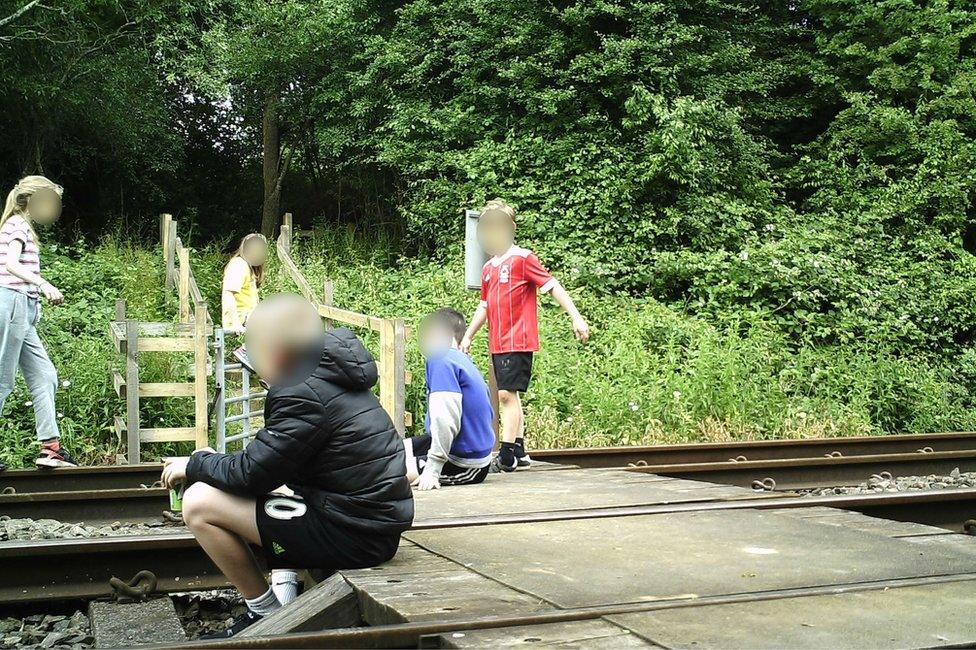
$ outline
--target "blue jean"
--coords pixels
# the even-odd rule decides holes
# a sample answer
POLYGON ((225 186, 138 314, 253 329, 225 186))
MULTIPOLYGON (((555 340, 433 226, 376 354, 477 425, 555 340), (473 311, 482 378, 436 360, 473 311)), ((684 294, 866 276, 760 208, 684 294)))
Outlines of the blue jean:
POLYGON ((33 397, 37 437, 42 441, 59 437, 56 415, 55 394, 58 383, 57 373, 37 333, 36 326, 40 318, 40 306, 38 300, 15 290, 0 287, 0 413, 14 386, 18 366, 33 397))

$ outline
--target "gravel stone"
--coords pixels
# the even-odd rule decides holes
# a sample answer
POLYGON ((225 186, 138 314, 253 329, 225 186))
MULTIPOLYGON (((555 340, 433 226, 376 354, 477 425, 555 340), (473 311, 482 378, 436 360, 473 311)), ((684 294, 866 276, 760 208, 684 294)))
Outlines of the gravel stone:
POLYGON ((922 490, 945 490, 969 488, 976 487, 976 472, 961 472, 958 467, 945 476, 934 475, 920 476, 899 476, 890 478, 877 476, 873 476, 863 483, 853 486, 839 486, 809 490, 802 493, 811 496, 851 495, 870 493, 915 491, 922 490))
POLYGON ((188 639, 198 639, 201 635, 222 632, 239 616, 245 612, 246 606, 239 593, 233 590, 212 590, 171 594, 188 639))
POLYGON ((131 535, 163 534, 171 532, 174 527, 182 528, 182 525, 165 521, 142 523, 129 523, 115 522, 105 525, 95 525, 59 522, 51 519, 41 519, 35 520, 28 518, 20 519, 0 518, 0 541, 17 540, 72 539, 109 537, 131 535))
POLYGON ((0 629, 3 635, 0 639, 0 648, 24 648, 33 650, 46 649, 64 650, 62 649, 84 650, 93 646, 94 640, 91 634, 88 617, 83 612, 77 611, 70 616, 58 614, 33 614, 20 619, 16 618, 8 618, 0 619, 0 629))

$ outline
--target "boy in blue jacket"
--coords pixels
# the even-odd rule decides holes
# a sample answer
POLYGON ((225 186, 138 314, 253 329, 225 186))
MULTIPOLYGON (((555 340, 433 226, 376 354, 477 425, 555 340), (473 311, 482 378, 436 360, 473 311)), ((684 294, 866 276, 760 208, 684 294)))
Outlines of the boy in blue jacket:
POLYGON ((488 387, 482 375, 469 357, 458 350, 458 345, 466 330, 465 319, 457 310, 442 307, 427 317, 420 328, 421 347, 426 359, 426 379, 428 398, 426 421, 426 434, 406 439, 407 477, 419 490, 429 490, 450 485, 464 485, 482 483, 489 472, 495 438, 492 426, 493 416, 488 387))

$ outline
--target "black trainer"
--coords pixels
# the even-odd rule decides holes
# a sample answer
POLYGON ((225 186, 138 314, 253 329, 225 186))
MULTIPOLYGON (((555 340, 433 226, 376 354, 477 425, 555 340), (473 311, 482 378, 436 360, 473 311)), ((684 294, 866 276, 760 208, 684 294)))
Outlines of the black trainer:
POLYGON ((241 632, 261 619, 261 616, 248 609, 245 613, 236 619, 224 632, 207 635, 201 635, 199 639, 219 639, 230 638, 241 632))
POLYGON ((514 461, 512 465, 503 464, 500 455, 496 455, 489 466, 489 473, 512 472, 516 471, 518 464, 517 460, 514 461))
POLYGON ((514 452, 517 463, 517 467, 521 468, 530 467, 532 462, 530 457, 525 450, 524 445, 516 442, 514 452))

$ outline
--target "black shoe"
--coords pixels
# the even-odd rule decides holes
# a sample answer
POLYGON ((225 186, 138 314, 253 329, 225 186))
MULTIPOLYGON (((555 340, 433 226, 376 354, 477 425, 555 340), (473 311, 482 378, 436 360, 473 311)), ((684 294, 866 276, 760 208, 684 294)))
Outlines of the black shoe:
POLYGON ((505 465, 501 459, 500 455, 496 455, 493 459, 489 467, 489 473, 512 472, 516 471, 519 462, 515 459, 512 465, 505 465))
POLYGON ((41 451, 34 464, 40 469, 47 469, 63 467, 77 467, 77 463, 66 449, 58 443, 57 449, 50 443, 42 443, 41 451))
POLYGON ((220 633, 205 635, 198 637, 203 640, 208 639, 219 639, 230 638, 241 632, 263 618, 249 609, 248 609, 245 613, 236 619, 227 629, 220 633))
POLYGON ((524 468, 530 467, 532 462, 530 457, 525 450, 524 446, 516 443, 514 452, 517 463, 517 467, 524 468))

